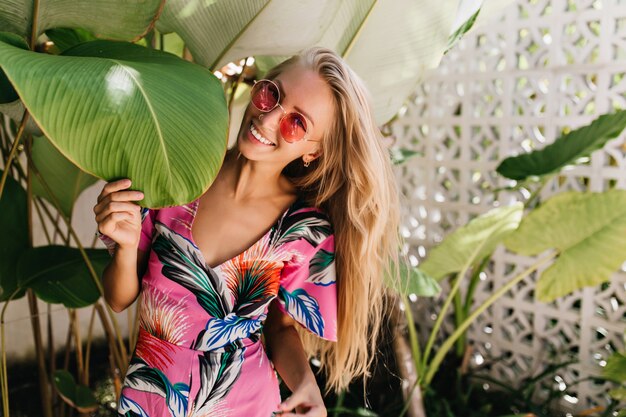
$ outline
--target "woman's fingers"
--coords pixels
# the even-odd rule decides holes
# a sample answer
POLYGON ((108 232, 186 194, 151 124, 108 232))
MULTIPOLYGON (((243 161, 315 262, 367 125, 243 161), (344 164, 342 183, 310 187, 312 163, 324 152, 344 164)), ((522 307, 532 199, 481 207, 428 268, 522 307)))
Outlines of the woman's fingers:
POLYGON ((98 203, 99 202, 108 195, 112 193, 130 187, 131 183, 130 179, 123 179, 107 183, 103 188, 97 199, 98 203))
POLYGON ((281 403, 279 410, 284 411, 281 413, 277 413, 276 416, 287 417, 327 417, 327 411, 324 405, 310 402, 300 398, 297 392, 281 403), (295 412, 290 412, 294 409, 295 407, 295 412))
POLYGON ((98 200, 96 204, 93 208, 94 213, 97 215, 107 208, 107 204, 111 204, 111 202, 128 201, 138 201, 144 199, 144 194, 140 191, 132 191, 115 191, 107 193, 101 193, 98 200))
MULTIPOLYGON (((132 213, 121 211, 112 212, 101 221, 99 223, 99 229, 105 230, 109 229, 109 225, 116 225, 121 222, 126 220, 132 222, 133 222, 135 217, 132 213)), ((116 229, 113 226, 112 229, 116 229)))
POLYGON ((305 413, 299 413, 285 412, 280 414, 276 414, 276 416, 285 417, 327 417, 327 413, 326 408, 318 405, 314 405, 307 409, 305 413))
POLYGON ((103 208, 96 214, 95 218, 96 222, 100 223, 108 216, 113 213, 118 212, 126 212, 130 214, 139 214, 141 210, 141 207, 135 203, 122 201, 115 201, 105 204, 103 208))

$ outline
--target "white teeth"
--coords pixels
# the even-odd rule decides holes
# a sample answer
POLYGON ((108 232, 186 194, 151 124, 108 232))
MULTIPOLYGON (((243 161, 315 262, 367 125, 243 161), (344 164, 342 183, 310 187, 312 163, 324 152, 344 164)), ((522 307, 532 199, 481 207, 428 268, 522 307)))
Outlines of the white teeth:
POLYGON ((268 140, 261 136, 261 135, 255 128, 253 124, 251 124, 250 130, 255 138, 259 140, 261 142, 265 144, 274 146, 274 144, 268 140))

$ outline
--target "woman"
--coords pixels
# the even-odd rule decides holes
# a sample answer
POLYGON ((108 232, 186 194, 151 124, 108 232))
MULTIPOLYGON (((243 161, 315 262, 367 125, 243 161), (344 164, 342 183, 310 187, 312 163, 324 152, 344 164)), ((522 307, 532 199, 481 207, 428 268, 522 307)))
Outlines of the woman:
POLYGON ((321 394, 307 361, 315 354, 326 372, 326 391, 345 389, 356 376, 368 376, 376 351, 383 310, 383 276, 397 277, 398 251, 398 192, 388 155, 371 112, 369 96, 360 78, 331 50, 313 46, 272 69, 254 87, 234 147, 227 152, 217 178, 203 195, 190 204, 156 210, 141 209, 133 200, 142 200, 141 192, 126 190, 131 184, 125 179, 105 185, 94 208, 99 232, 114 258, 103 274, 106 300, 116 312, 125 309, 141 294, 140 330, 137 346, 125 379, 118 412, 125 415, 170 416, 259 416, 284 415, 327 416, 321 394), (277 372, 293 394, 281 404, 277 372))

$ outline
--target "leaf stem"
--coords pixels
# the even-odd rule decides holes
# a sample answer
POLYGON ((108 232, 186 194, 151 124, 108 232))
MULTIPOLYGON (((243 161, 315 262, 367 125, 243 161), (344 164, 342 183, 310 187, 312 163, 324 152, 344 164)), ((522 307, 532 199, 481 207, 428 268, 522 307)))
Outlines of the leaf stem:
POLYGON ((468 316, 466 320, 454 331, 452 335, 448 337, 439 349, 429 367, 424 381, 426 385, 430 384, 435 372, 449 350, 458 337, 465 331, 480 314, 515 285, 527 276, 549 261, 553 259, 555 255, 551 254, 535 263, 500 288, 493 294, 480 306, 468 316))
POLYGON ((447 311, 454 297, 460 286, 463 277, 478 254, 483 247, 487 239, 483 239, 476 247, 468 259, 467 259, 462 268, 457 274, 450 291, 439 314, 431 332, 422 359, 422 369, 426 369, 429 356, 437 334, 445 317, 447 311))
POLYGON ((4 165, 4 169, 0 183, 0 199, 1 199, 8 174, 10 170, 11 164, 15 157, 18 147, 20 141, 23 135, 28 118, 29 114, 25 108, 23 116, 14 141, 12 146, 7 160, 4 165))

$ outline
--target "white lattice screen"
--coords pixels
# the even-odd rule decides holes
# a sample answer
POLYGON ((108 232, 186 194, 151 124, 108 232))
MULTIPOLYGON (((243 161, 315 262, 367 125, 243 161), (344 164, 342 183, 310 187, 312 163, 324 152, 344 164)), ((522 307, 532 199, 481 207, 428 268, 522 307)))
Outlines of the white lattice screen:
MULTIPOLYGON (((587 124, 599 115, 626 106, 626 0, 521 0, 505 10, 492 22, 474 30, 446 55, 438 69, 430 73, 391 128, 400 145, 421 152, 419 156, 395 169, 408 202, 403 209, 403 230, 413 261, 417 262, 451 230, 493 207, 523 198, 521 194, 500 192, 496 197, 489 189, 508 185, 507 181, 494 172, 499 161, 510 155, 546 145, 560 135, 563 130, 587 124)), ((579 362, 558 374, 567 382, 598 374, 603 362, 613 350, 624 350, 623 337, 626 327, 626 263, 608 285, 585 289, 549 304, 534 301, 533 276, 521 283, 487 311, 470 330, 470 339, 475 345, 474 365, 505 355, 505 359, 488 368, 492 375, 514 383, 522 376, 538 372, 548 363, 567 359, 561 353, 574 347, 579 362)), ((588 162, 566 171, 543 189, 542 198, 567 190, 603 191, 612 186, 626 189, 626 143, 623 135, 592 155, 588 162)), ((498 287, 533 263, 533 259, 512 254, 500 247, 483 274, 475 297, 478 302, 484 300, 498 287)), ((563 406, 579 411, 597 405, 606 405, 606 391, 612 386, 588 380, 567 388, 563 406)), ((415 320, 432 322, 436 308, 430 307, 415 320)))

